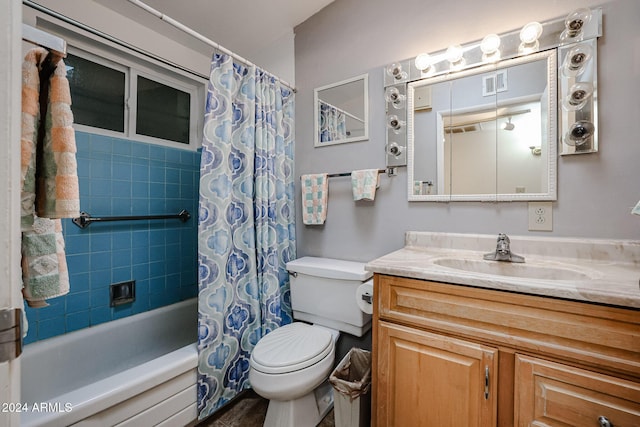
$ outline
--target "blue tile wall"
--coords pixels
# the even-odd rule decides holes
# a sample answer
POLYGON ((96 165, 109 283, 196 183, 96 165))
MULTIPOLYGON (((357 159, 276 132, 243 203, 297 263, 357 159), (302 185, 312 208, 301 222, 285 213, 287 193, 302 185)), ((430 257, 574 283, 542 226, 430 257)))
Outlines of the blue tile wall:
POLYGON ((185 223, 178 220, 126 221, 95 223, 83 230, 74 225, 69 219, 62 220, 70 282, 70 291, 67 295, 49 300, 49 306, 41 309, 26 308, 29 330, 24 343, 30 343, 171 304, 197 295, 197 214, 200 153, 76 131, 77 152, 81 210, 95 216, 176 214, 186 208, 193 217, 185 223), (136 302, 112 308, 109 304, 109 285, 130 280, 136 280, 136 302))

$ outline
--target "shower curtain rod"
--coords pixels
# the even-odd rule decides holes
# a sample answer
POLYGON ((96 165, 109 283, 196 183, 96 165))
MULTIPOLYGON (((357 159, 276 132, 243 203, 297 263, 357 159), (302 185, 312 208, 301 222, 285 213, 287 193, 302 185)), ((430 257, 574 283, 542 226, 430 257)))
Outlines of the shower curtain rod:
POLYGON ((364 123, 364 119, 362 119, 340 108, 325 101, 321 100, 319 100, 319 102, 329 106, 339 111, 347 116, 352 118, 357 121, 364 123))
POLYGON ((151 59, 180 70, 204 80, 208 80, 209 76, 197 72, 137 47, 129 43, 125 42, 110 35, 73 19, 38 4, 30 0, 21 0, 24 5, 57 19, 99 37, 117 45, 151 59))
MULTIPOLYGON (((149 13, 155 16, 161 20, 173 26, 191 36, 211 46, 216 50, 228 55, 250 67, 257 66, 245 58, 225 48, 219 44, 197 32, 191 28, 168 16, 139 0, 127 0, 132 4, 137 6, 149 13)), ((269 74, 279 80, 281 84, 291 89, 295 92, 296 90, 294 86, 283 80, 271 73, 269 74)))

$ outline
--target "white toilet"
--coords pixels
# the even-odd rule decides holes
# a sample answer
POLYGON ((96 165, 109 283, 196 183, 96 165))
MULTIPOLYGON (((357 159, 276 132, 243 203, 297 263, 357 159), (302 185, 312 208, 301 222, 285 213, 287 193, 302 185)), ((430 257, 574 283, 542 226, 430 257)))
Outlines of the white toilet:
POLYGON ((295 322, 281 327, 263 337, 256 345, 251 355, 249 379, 254 391, 263 397, 270 400, 264 426, 269 427, 312 427, 317 425, 331 408, 333 403, 333 390, 327 380, 334 366, 335 347, 340 331, 360 337, 371 328, 371 315, 360 310, 356 301, 356 289, 371 277, 372 273, 364 270, 364 263, 312 257, 304 257, 288 263, 286 267, 290 274, 291 302, 295 322))

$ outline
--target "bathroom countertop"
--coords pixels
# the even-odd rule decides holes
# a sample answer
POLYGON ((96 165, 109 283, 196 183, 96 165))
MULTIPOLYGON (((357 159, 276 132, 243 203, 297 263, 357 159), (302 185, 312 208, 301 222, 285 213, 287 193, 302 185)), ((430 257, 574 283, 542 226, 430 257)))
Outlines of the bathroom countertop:
POLYGON ((406 232, 405 247, 367 263, 365 269, 377 273, 492 289, 510 291, 542 296, 640 309, 640 241, 622 240, 550 238, 510 236, 512 252, 525 257, 525 268, 550 269, 559 269, 565 272, 574 273, 583 278, 543 279, 484 273, 443 266, 436 263, 444 258, 457 260, 461 263, 496 263, 500 261, 483 261, 483 254, 495 251, 496 236, 473 234, 406 232))

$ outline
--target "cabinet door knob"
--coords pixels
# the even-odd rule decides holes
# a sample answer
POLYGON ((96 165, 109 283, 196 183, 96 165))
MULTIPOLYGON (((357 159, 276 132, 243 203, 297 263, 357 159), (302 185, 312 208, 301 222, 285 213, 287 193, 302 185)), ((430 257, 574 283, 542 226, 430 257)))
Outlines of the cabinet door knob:
POLYGON ((601 415, 598 419, 599 425, 601 427, 614 427, 614 426, 606 417, 602 416, 601 415))

